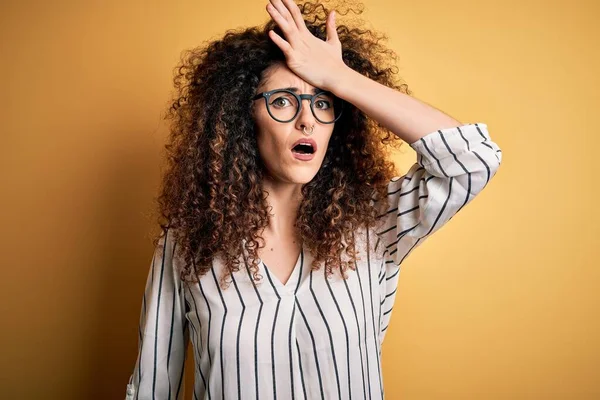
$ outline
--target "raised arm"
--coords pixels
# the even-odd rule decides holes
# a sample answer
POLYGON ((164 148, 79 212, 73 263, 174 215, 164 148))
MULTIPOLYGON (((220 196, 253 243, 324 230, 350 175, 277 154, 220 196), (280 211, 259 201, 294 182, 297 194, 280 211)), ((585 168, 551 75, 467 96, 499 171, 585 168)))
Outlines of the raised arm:
POLYGON ((477 195, 482 191, 496 173, 502 160, 502 153, 498 145, 491 140, 486 124, 474 123, 435 131, 424 136, 409 145, 417 152, 417 161, 404 176, 392 179, 389 184, 387 198, 378 202, 382 227, 376 232, 380 239, 378 246, 384 246, 385 262, 380 277, 382 316, 380 326, 380 337, 382 341, 390 319, 395 297, 400 266, 406 257, 427 238, 437 231, 477 195))

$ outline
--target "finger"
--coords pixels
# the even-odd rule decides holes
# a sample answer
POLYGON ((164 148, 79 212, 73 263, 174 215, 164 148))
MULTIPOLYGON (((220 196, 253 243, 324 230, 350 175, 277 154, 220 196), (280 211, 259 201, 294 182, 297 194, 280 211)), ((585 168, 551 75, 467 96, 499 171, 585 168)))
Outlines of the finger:
POLYGON ((283 1, 290 13, 297 27, 301 31, 306 31, 307 29, 303 16, 299 8, 296 3, 292 0, 283 0, 283 1))
POLYGON ((296 26, 295 22, 286 6, 286 5, 283 4, 281 0, 269 0, 271 3, 279 13, 284 20, 286 21, 290 28, 291 29, 292 29, 296 26))
POLYGON ((274 41, 277 46, 281 49, 283 53, 287 56, 288 54, 292 49, 292 48, 288 42, 287 42, 282 38, 277 33, 270 29, 269 34, 270 38, 274 41))
POLYGON ((265 7, 273 19, 279 26, 286 36, 291 35, 292 32, 291 32, 289 23, 283 18, 277 9, 270 3, 265 7))
POLYGON ((335 42, 339 41, 335 24, 335 11, 333 11, 329 14, 327 24, 327 37, 326 41, 329 42, 335 42))

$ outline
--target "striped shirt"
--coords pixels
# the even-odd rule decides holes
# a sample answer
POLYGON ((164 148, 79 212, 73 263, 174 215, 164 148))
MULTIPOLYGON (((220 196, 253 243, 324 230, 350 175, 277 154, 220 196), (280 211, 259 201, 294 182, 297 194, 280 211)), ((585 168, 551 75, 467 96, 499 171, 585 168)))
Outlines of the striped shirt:
POLYGON ((218 257, 214 259, 211 270, 195 284, 181 282, 176 271, 175 245, 168 231, 161 237, 151 264, 143 297, 139 326, 138 356, 127 386, 126 399, 179 399, 183 397, 182 382, 188 339, 192 342, 195 368, 194 399, 356 399, 371 400, 384 399, 381 365, 381 348, 392 313, 401 264, 412 251, 447 222, 479 193, 496 173, 501 161, 502 151, 490 138, 486 124, 476 123, 435 131, 410 144, 417 154, 417 161, 406 174, 389 181, 387 198, 371 203, 379 210, 381 224, 379 228, 354 232, 359 259, 355 271, 349 270, 347 281, 336 273, 326 280, 323 268, 311 272, 311 254, 303 248, 288 281, 284 285, 262 261, 260 266, 261 281, 253 285, 247 265, 234 273, 228 290, 222 290, 217 283, 224 266, 218 257), (162 246, 161 257, 156 251, 162 246))

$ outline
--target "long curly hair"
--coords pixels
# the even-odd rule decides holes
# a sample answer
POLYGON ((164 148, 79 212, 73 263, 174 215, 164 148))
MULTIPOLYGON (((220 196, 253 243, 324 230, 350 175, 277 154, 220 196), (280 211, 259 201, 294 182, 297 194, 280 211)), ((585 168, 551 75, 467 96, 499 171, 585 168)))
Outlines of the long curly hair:
MULTIPOLYGON (((152 239, 155 247, 167 231, 176 243, 177 254, 184 261, 178 264, 181 280, 195 282, 211 268, 214 257, 221 255, 225 273, 221 275, 220 286, 227 289, 231 273, 239 270, 241 262, 247 265, 255 282, 260 281, 258 248, 266 245, 260 233, 269 224, 269 206, 261 183, 265 173, 259 155, 251 100, 269 65, 286 62, 284 54, 267 34, 272 29, 284 39, 284 34, 275 22, 271 19, 263 25, 239 30, 228 30, 222 38, 183 52, 174 74, 175 93, 167 108, 165 118, 171 121, 166 150, 167 159, 154 212, 162 231, 152 239)), ((360 228, 370 228, 377 225, 378 218, 375 200, 386 197, 388 182, 397 174, 394 163, 389 158, 391 148, 399 149, 404 142, 383 126, 350 103, 346 103, 342 116, 335 124, 323 164, 314 179, 301 188, 302 197, 295 223, 304 245, 315 258, 310 269, 317 270, 323 264, 328 278, 337 268, 345 280, 347 271, 358 261, 353 232, 360 228), (344 249, 348 258, 342 260, 344 249)), ((397 70, 395 53, 381 44, 387 35, 360 28, 361 20, 348 18, 348 24, 337 24, 337 30, 342 46, 342 59, 347 66, 372 80, 410 95, 407 84, 394 81, 397 70)), ((321 1, 298 4, 310 33, 322 40, 326 39, 326 19, 330 9, 321 1)), ((335 8, 337 16, 346 16, 350 10, 359 15, 364 10, 360 2, 356 8, 347 7, 350 2, 342 1, 343 9, 335 8)))

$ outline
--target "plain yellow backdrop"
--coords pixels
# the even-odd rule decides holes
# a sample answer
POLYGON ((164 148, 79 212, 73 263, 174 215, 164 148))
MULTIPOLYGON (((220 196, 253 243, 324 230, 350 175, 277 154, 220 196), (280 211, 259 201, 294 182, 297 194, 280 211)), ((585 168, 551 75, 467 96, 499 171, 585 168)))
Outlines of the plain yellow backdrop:
MULTIPOLYGON (((403 264, 394 313, 383 347, 383 370, 387 399, 600 399, 599 214, 597 204, 599 134, 595 128, 600 106, 598 1, 367 1, 363 19, 390 38, 388 43, 399 55, 398 68, 415 96, 464 122, 484 122, 503 151, 503 165, 488 187, 454 219, 422 245, 403 264)), ((153 250, 147 233, 155 228, 146 217, 156 193, 167 129, 161 118, 171 91, 172 71, 182 50, 219 37, 228 29, 261 24, 267 20, 266 1, 4 1, 0 6, 0 81, 2 238, 0 397, 7 399, 122 399, 137 355, 137 329, 143 289, 153 250)), ((408 146, 394 158, 406 170, 416 159, 408 146)), ((187 363, 186 399, 191 399, 192 367, 187 363)))

